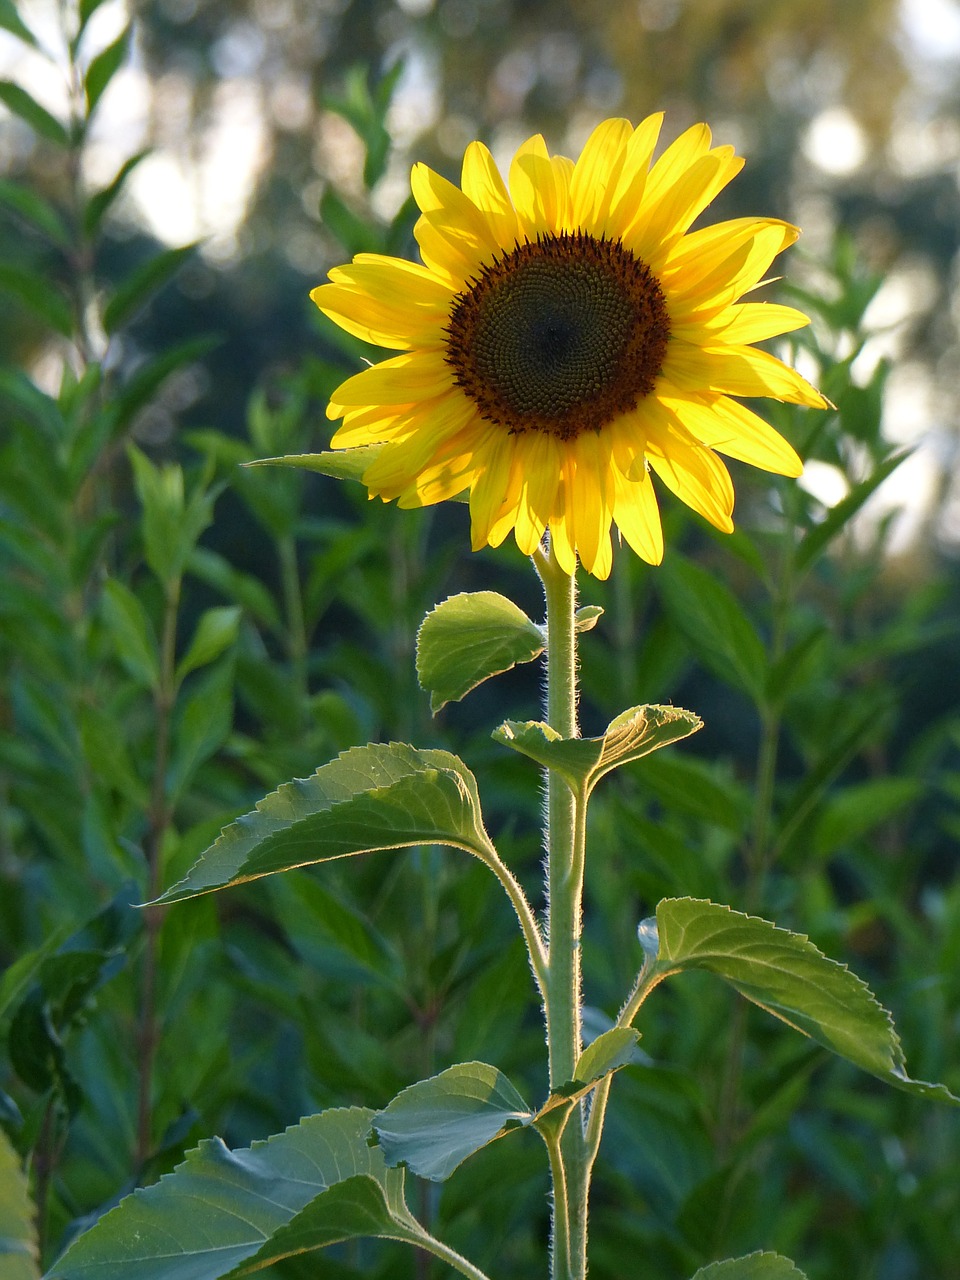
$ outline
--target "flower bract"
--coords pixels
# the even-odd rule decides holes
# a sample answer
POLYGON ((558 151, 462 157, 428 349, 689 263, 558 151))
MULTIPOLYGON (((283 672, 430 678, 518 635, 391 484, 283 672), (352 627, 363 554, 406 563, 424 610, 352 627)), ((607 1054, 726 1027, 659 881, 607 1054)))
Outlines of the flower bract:
POLYGON ((422 214, 414 228, 423 263, 361 253, 310 294, 322 311, 346 331, 399 353, 346 379, 332 395, 327 414, 343 420, 332 441, 335 448, 377 445, 380 450, 362 477, 371 494, 407 507, 430 505, 468 492, 473 546, 498 545, 512 531, 522 552, 532 554, 548 527, 558 561, 571 574, 578 558, 598 578, 610 574, 613 527, 649 563, 663 558, 662 528, 652 476, 720 530, 732 530, 733 485, 720 453, 781 475, 799 476, 802 464, 792 446, 740 399, 762 397, 819 408, 829 403, 796 371, 754 344, 806 325, 802 312, 780 304, 740 300, 761 282, 774 257, 797 238, 797 228, 773 218, 740 218, 691 230, 694 222, 743 165, 731 146, 715 146, 704 124, 690 128, 653 160, 663 117, 654 114, 635 128, 624 119, 609 119, 593 130, 577 162, 550 154, 539 135, 519 147, 505 181, 482 142, 469 144, 459 188, 420 163, 412 171, 412 190, 422 214))

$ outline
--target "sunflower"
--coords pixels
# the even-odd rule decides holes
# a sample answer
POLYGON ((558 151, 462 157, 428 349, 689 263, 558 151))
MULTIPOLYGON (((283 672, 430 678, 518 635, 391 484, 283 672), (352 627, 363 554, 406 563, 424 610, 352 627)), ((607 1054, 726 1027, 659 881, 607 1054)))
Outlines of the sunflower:
POLYGON ((327 415, 343 420, 332 441, 334 449, 376 445, 380 449, 362 477, 371 495, 415 508, 469 493, 473 548, 500 544, 512 529, 520 550, 531 555, 548 527, 560 566, 572 574, 578 557, 588 572, 605 579, 612 562, 611 524, 640 556, 654 565, 663 558, 662 528, 651 474, 718 529, 732 531, 733 485, 719 452, 780 475, 799 476, 803 465, 791 445, 736 397, 764 397, 819 408, 829 403, 793 369, 752 344, 802 327, 808 317, 785 305, 739 301, 798 234, 796 227, 771 218, 741 218, 690 231, 692 223, 743 166, 731 146, 714 146, 707 125, 692 126, 652 161, 663 118, 658 113, 634 128, 626 119, 609 119, 594 129, 577 161, 550 155, 539 135, 519 147, 505 182, 483 143, 467 147, 459 189, 421 163, 412 168, 412 191, 422 213, 414 229, 423 263, 361 253, 310 294, 320 310, 351 334, 400 353, 345 380, 332 395, 327 415))

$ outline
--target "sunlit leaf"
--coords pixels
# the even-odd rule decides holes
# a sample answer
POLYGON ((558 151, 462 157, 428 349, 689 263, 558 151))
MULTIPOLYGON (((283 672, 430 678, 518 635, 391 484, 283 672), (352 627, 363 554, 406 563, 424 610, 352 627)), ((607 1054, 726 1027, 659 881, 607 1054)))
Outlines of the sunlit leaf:
POLYGON ((805 1280, 805 1276, 789 1259, 770 1252, 759 1252, 739 1258, 711 1263, 697 1271, 691 1280, 805 1280))
POLYGON ((484 857, 491 848, 482 824, 475 779, 458 758, 442 750, 419 750, 397 743, 375 744, 348 750, 308 778, 287 783, 261 801, 255 810, 229 825, 184 879, 165 893, 159 901, 172 902, 268 874, 361 853, 424 844, 447 844, 484 857))
POLYGON ((373 1127, 388 1165, 403 1163, 419 1176, 437 1181, 446 1179, 463 1161, 507 1130, 532 1124, 534 1116, 511 1082, 497 1069, 479 1061, 456 1065, 427 1080, 421 1081, 405 1089, 384 1109, 374 1116, 373 1127))
POLYGON ((890 1084, 925 1097, 960 1105, 958 1100, 942 1085, 911 1080, 906 1074, 903 1052, 889 1013, 879 1005, 869 988, 846 967, 826 957, 804 936, 777 927, 769 921, 739 913, 726 906, 692 898, 666 899, 659 904, 656 915, 659 946, 656 968, 663 977, 688 969, 707 969, 726 981, 745 997, 835 1053, 890 1084))
POLYGON ((431 710, 435 713, 448 702, 458 700, 482 682, 521 663, 533 660, 543 651, 545 640, 543 633, 520 608, 492 590, 461 594, 448 598, 426 616, 419 630, 417 644, 417 672, 420 685, 431 693, 431 710))
POLYGON ((573 790, 592 790, 601 777, 620 765, 629 763, 692 734, 703 726, 700 717, 679 708, 653 705, 632 708, 615 718, 601 737, 593 738, 563 739, 548 725, 542 722, 521 722, 507 721, 493 733, 494 739, 531 758, 559 774, 573 790))
POLYGON ((4 1280, 37 1280, 40 1274, 37 1263, 38 1255, 33 1206, 30 1200, 27 1179, 22 1168, 20 1158, 0 1128, 0 1274, 4 1280))

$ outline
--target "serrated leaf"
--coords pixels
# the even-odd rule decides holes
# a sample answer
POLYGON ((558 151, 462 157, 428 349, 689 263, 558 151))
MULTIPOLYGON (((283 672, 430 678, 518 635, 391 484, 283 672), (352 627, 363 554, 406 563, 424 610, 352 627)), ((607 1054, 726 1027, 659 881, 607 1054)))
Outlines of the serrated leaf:
POLYGON ((418 632, 416 665, 420 686, 431 693, 431 710, 434 714, 449 701, 456 701, 485 680, 510 669, 519 663, 531 661, 542 653, 545 642, 544 634, 519 607, 503 596, 490 590, 456 595, 445 600, 426 616, 418 632))
POLYGON ((384 1109, 376 1113, 372 1123, 388 1166, 403 1163, 419 1176, 436 1181, 447 1179, 462 1162, 508 1129, 530 1125, 535 1117, 508 1078, 495 1067, 479 1061, 454 1065, 435 1076, 406 1088, 384 1109))
POLYGON ((202 614, 187 651, 177 666, 176 676, 178 683, 190 672, 213 661, 235 642, 238 633, 241 611, 238 606, 218 606, 207 609, 202 614))
POLYGON ((634 761, 697 731, 703 725, 699 717, 682 709, 668 706, 649 705, 628 709, 611 722, 603 736, 595 738, 562 739, 549 725, 542 722, 506 722, 493 732, 493 738, 558 773, 574 791, 590 792, 602 776, 621 765, 634 761))
POLYGON ((166 250, 153 256, 131 273, 118 287, 104 308, 103 317, 104 328, 108 335, 112 335, 146 305, 152 296, 171 280, 184 262, 196 251, 198 241, 181 247, 166 250))
POLYGON ((0 100, 8 109, 26 122, 41 136, 61 146, 66 146, 70 143, 67 129, 59 120, 43 107, 24 89, 17 83, 3 79, 0 83, 0 100))
POLYGON ((804 1274, 788 1259, 772 1252, 759 1252, 739 1258, 711 1263, 697 1271, 691 1280, 806 1280, 804 1274))
POLYGON ((425 844, 446 844, 486 857, 491 847, 482 823, 475 779, 458 758, 442 750, 419 751, 406 744, 374 744, 348 750, 307 778, 287 783, 261 801, 255 809, 228 826, 182 881, 168 890, 158 901, 173 902, 269 874, 361 853, 425 844))
POLYGON ((34 1210, 29 1195, 27 1179, 22 1168, 20 1158, 0 1128, 0 1272, 4 1280, 38 1280, 40 1274, 37 1263, 38 1253, 34 1223, 34 1210))
POLYGON ((403 1171, 386 1169, 381 1152, 367 1142, 373 1112, 361 1107, 325 1111, 249 1148, 231 1152, 219 1139, 206 1140, 188 1155, 184 1163, 153 1186, 135 1191, 71 1244, 49 1272, 47 1280, 212 1280, 256 1270, 274 1257, 363 1234, 412 1238, 411 1223, 403 1201, 403 1171), (304 1239, 303 1222, 313 1226, 315 1242, 304 1239), (301 1243, 295 1243, 300 1222, 301 1243))
POLYGON ((593 629, 605 610, 600 606, 592 605, 578 608, 575 615, 575 629, 579 634, 593 629))
POLYGON ((726 906, 691 898, 665 899, 656 908, 659 948, 656 966, 662 976, 693 968, 705 969, 724 979, 746 998, 835 1053, 888 1083, 921 1096, 959 1105, 960 1101, 942 1085, 911 1080, 906 1074, 903 1053, 889 1013, 881 1007, 867 986, 847 967, 826 957, 807 937, 779 928, 769 921, 739 913, 726 906))
POLYGON ((131 31, 128 26, 121 33, 116 40, 106 47, 91 61, 84 78, 84 91, 86 99, 88 116, 92 114, 110 81, 125 59, 129 45, 131 31))

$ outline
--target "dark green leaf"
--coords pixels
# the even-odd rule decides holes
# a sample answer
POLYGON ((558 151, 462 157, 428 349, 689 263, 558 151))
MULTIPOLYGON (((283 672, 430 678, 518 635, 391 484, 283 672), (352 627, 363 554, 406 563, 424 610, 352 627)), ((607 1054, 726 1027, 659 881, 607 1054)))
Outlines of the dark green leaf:
POLYGON ((222 746, 229 735, 233 721, 234 664, 229 656, 191 686, 188 693, 178 698, 173 727, 173 749, 168 782, 169 794, 175 798, 184 790, 200 765, 222 746))
POLYGON ((129 175, 150 152, 146 150, 142 150, 127 158, 111 182, 104 188, 90 195, 83 213, 83 228, 86 235, 92 237, 105 214, 120 193, 129 175))
POLYGON ((712 1263, 698 1270, 692 1280, 805 1280, 804 1274, 788 1259, 770 1252, 758 1252, 741 1258, 712 1263))
POLYGON ((809 568, 834 537, 838 535, 880 485, 909 455, 912 450, 902 450, 889 457, 833 507, 822 521, 806 534, 796 553, 796 567, 801 572, 809 568))
POLYGON ((20 1158, 0 1128, 0 1272, 4 1280, 39 1280, 38 1255, 33 1207, 29 1196, 27 1179, 23 1171, 20 1158))
POLYGON ((51 242, 61 248, 69 246, 69 233, 58 210, 38 193, 18 182, 3 178, 0 182, 0 203, 13 211, 25 222, 41 233, 51 242))
POLYGON ((58 289, 37 273, 0 262, 0 288, 14 294, 25 303, 53 329, 64 336, 71 336, 74 325, 72 309, 69 302, 58 289))
POLYGON ((86 99, 88 116, 92 115, 102 95, 116 72, 122 64, 127 54, 131 32, 128 26, 114 42, 109 45, 91 61, 84 78, 84 91, 86 99))
POLYGON ((228 648, 235 643, 238 632, 241 610, 236 606, 219 606, 204 610, 187 651, 177 666, 176 677, 178 683, 190 672, 215 660, 228 648))
POLYGON ((518 606, 496 592, 482 591, 449 597, 426 616, 419 630, 417 642, 417 672, 420 686, 431 693, 431 711, 435 713, 448 702, 458 700, 482 682, 521 663, 533 660, 543 651, 545 641, 543 633, 518 606))
POLYGON ((584 789, 589 792, 604 775, 619 766, 634 761, 690 735, 702 727, 702 721, 694 714, 675 707, 654 705, 629 709, 613 720, 601 738, 562 739, 547 723, 506 721, 493 734, 493 738, 561 775, 574 792, 584 789))
POLYGON ((55 117, 43 107, 25 90, 19 85, 11 81, 3 80, 0 84, 0 101, 12 112, 24 120, 41 136, 61 146, 67 146, 69 142, 69 134, 65 126, 55 117))
POLYGON ((137 1190, 72 1243, 48 1274, 48 1280, 208 1280, 255 1271, 273 1257, 361 1234, 410 1238, 413 1225, 403 1202, 403 1171, 386 1169, 380 1151, 367 1142, 373 1113, 362 1108, 335 1109, 308 1118, 265 1141, 231 1153, 219 1139, 204 1141, 177 1169, 149 1188, 137 1190), (298 1220, 298 1215, 310 1206, 313 1212, 298 1220))
POLYGON ((671 552, 658 574, 658 581, 669 616, 704 666, 726 681, 744 690, 756 701, 763 697, 766 662, 765 650, 746 613, 731 591, 719 578, 675 552, 671 552))
POLYGON ((423 844, 449 844, 484 857, 491 847, 482 825, 475 780, 460 760, 445 751, 419 751, 403 744, 377 744, 349 750, 308 778, 286 784, 260 802, 256 810, 228 826, 185 879, 166 892, 160 901, 172 902, 268 874, 360 853, 423 844))
POLYGON ((197 243, 192 243, 182 247, 165 250, 152 257, 138 268, 120 284, 104 309, 103 321, 106 332, 112 335, 146 305, 152 296, 174 276, 184 262, 196 251, 197 243))
POLYGON ((159 677, 159 658, 157 641, 144 607, 126 584, 117 579, 110 578, 104 583, 101 600, 101 616, 117 656, 131 676, 148 688, 155 688, 159 677))
POLYGON ((535 1117, 509 1080, 496 1068, 479 1061, 456 1065, 427 1080, 421 1081, 405 1089, 383 1110, 377 1113, 372 1122, 387 1164, 394 1166, 403 1163, 420 1176, 436 1181, 445 1180, 467 1158, 509 1129, 530 1125, 535 1117))
POLYGON ((960 1105, 944 1086, 911 1080, 906 1074, 901 1046, 889 1013, 881 1007, 865 984, 845 966, 826 957, 804 936, 784 930, 767 921, 706 901, 683 898, 662 900, 657 909, 658 954, 657 967, 663 976, 693 968, 705 969, 724 979, 745 997, 840 1056, 890 1084, 922 1096, 960 1105))

